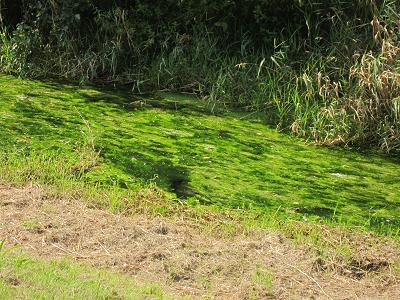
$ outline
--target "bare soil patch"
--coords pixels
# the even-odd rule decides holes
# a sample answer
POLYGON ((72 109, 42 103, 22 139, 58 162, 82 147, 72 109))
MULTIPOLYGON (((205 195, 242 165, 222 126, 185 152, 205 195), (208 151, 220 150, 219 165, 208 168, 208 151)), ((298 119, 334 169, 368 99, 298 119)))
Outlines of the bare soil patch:
MULTIPOLYGON (((328 256, 311 245, 300 245, 282 234, 273 230, 255 229, 246 233, 220 234, 215 230, 210 230, 192 221, 176 220, 140 215, 129 217, 115 214, 93 207, 81 201, 53 196, 43 188, 32 186, 21 188, 0 186, 0 239, 5 239, 7 245, 20 245, 30 253, 44 258, 71 257, 77 260, 127 273, 139 280, 158 282, 167 291, 176 295, 196 298, 207 297, 216 299, 400 299, 400 284, 398 271, 394 271, 400 256, 397 242, 368 235, 326 232, 339 239, 346 238, 348 243, 353 248, 347 259, 339 258, 336 247, 328 256)), ((222 224, 219 229, 224 230, 222 224)))

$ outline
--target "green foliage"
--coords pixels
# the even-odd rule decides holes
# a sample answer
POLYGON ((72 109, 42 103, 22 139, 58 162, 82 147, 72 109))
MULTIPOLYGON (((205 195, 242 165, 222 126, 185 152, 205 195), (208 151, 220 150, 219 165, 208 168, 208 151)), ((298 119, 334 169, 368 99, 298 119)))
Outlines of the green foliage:
POLYGON ((79 191, 72 197, 87 199, 116 211, 146 211, 161 214, 167 214, 177 208, 176 203, 185 203, 184 207, 232 211, 245 215, 249 223, 255 215, 270 217, 274 220, 299 220, 355 225, 398 236, 400 214, 398 192, 400 187, 398 162, 368 153, 361 154, 343 150, 312 147, 268 128, 260 118, 262 114, 230 111, 225 113, 225 108, 216 106, 213 115, 201 100, 185 96, 165 93, 151 97, 134 98, 127 90, 72 86, 59 83, 22 80, 2 75, 0 79, 0 166, 0 181, 22 184, 32 182, 50 186, 59 192, 79 191))
POLYGON ((250 111, 263 111, 271 123, 294 134, 312 139, 321 144, 353 144, 365 146, 375 145, 388 152, 400 152, 399 106, 398 101, 399 80, 400 31, 398 23, 400 7, 397 1, 361 1, 244 0, 202 1, 186 0, 150 1, 146 0, 60 1, 41 0, 37 1, 22 1, 23 21, 11 32, 4 31, 1 40, 1 71, 32 77, 55 77, 97 83, 127 84, 136 92, 165 89, 192 92, 229 107, 240 107, 250 111))

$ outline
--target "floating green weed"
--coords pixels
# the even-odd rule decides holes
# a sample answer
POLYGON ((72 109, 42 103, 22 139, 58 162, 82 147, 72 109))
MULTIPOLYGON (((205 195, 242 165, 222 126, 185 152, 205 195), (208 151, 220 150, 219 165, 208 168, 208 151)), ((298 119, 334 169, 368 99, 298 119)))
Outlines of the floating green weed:
MULTIPOLYGON (((182 95, 164 94, 140 99, 127 92, 115 89, 85 88, 58 83, 21 80, 8 76, 0 76, 0 140, 2 164, 5 170, 0 176, 1 180, 23 182, 36 180, 43 183, 64 182, 66 191, 71 183, 113 188, 122 194, 131 191, 138 192, 150 185, 156 185, 167 193, 191 205, 236 209, 283 218, 300 219, 356 225, 394 234, 400 229, 400 197, 399 164, 394 159, 381 157, 368 153, 357 153, 350 151, 309 146, 298 140, 272 130, 252 113, 227 112, 210 114, 201 100, 182 95)), ((110 199, 110 206, 117 208, 121 202, 110 199)))

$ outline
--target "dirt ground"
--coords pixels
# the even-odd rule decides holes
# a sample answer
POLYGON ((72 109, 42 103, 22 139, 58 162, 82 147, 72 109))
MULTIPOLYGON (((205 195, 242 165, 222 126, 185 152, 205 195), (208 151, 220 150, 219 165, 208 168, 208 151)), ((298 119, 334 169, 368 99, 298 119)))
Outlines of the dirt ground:
POLYGON ((400 283, 398 271, 394 270, 400 256, 397 243, 367 235, 363 236, 356 234, 347 237, 353 251, 347 260, 336 259, 334 255, 327 257, 311 245, 300 245, 276 231, 255 229, 248 233, 220 234, 194 222, 170 220, 162 218, 151 218, 140 215, 129 217, 94 208, 80 201, 55 197, 40 187, 31 186, 20 189, 0 185, 0 239, 5 239, 7 245, 20 245, 30 254, 45 258, 70 257, 76 260, 126 273, 138 280, 157 282, 168 292, 178 296, 188 296, 192 298, 231 299, 400 299, 400 283))

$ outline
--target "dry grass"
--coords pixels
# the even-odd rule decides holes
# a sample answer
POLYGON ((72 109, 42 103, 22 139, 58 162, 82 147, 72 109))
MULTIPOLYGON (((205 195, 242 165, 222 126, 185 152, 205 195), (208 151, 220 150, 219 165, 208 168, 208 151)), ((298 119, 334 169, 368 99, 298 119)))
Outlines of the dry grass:
MULTIPOLYGON (((400 43, 398 32, 399 24, 388 26, 375 16, 371 23, 375 45, 374 51, 362 52, 356 52, 353 56, 346 80, 342 83, 318 72, 315 79, 308 79, 310 87, 312 81, 317 83, 316 88, 320 97, 324 99, 335 99, 330 105, 321 108, 317 116, 319 120, 319 126, 312 130, 312 135, 317 144, 326 144, 330 145, 357 142, 367 145, 375 140, 380 146, 382 150, 389 152, 397 152, 400 148, 400 130, 398 125, 400 118, 400 75, 399 71, 400 43), (320 134, 327 131, 326 137, 320 134)), ((300 131, 299 125, 295 122, 292 126, 292 131, 296 133, 300 131)))
POLYGON ((271 229, 253 229, 245 231, 232 231, 221 225, 207 226, 186 220, 174 220, 140 214, 130 217, 110 213, 90 206, 80 201, 64 197, 56 197, 39 186, 30 186, 20 189, 0 185, 0 237, 5 238, 7 245, 20 245, 31 254, 43 257, 62 257, 66 256, 98 266, 106 267, 127 273, 138 280, 159 282, 167 292, 195 298, 236 299, 394 299, 400 299, 400 275, 397 270, 400 252, 396 241, 365 234, 337 231, 323 227, 317 228, 319 241, 308 243, 306 238, 312 236, 316 229, 310 226, 293 227, 292 234, 284 234, 271 229))

